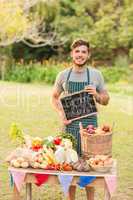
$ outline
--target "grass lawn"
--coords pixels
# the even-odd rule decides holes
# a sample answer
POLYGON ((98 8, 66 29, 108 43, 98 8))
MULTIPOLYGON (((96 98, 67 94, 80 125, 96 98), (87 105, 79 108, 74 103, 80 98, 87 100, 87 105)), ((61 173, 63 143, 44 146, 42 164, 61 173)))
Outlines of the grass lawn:
MULTIPOLYGON (((3 161, 10 151, 14 150, 14 144, 11 143, 8 136, 9 128, 12 122, 18 123, 25 133, 36 136, 44 137, 48 135, 55 135, 60 131, 61 125, 58 116, 50 104, 50 97, 52 89, 51 86, 32 84, 21 84, 1 82, 0 85, 0 133, 0 158, 1 162, 0 173, 0 200, 10 200, 11 198, 12 191, 9 184, 9 180, 7 168, 3 161)), ((110 92, 111 99, 109 105, 105 107, 99 106, 99 124, 106 123, 113 124, 111 123, 115 122, 113 142, 113 155, 118 161, 118 188, 117 192, 113 198, 113 200, 133 200, 133 98, 131 88, 133 86, 127 87, 131 89, 128 94, 128 90, 125 94, 120 92, 120 90, 115 90, 115 86, 109 86, 111 93, 110 92)), ((34 191, 33 200, 63 200, 65 199, 59 186, 51 187, 45 185, 42 187, 38 188, 34 185, 34 191)), ((82 200, 86 199, 84 190, 78 189, 77 196, 77 200, 82 200)), ((103 200, 100 190, 96 194, 96 200, 103 200)), ((25 191, 23 188, 22 193, 23 200, 25 191)))

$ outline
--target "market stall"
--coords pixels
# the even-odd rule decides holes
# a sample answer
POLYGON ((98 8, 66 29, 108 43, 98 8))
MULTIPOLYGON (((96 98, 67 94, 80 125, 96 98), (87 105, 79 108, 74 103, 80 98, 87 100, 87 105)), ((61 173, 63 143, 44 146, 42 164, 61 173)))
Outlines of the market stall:
POLYGON ((110 126, 104 126, 96 128, 90 125, 85 129, 80 125, 81 136, 82 140, 82 150, 83 156, 78 158, 77 152, 73 149, 76 144, 74 138, 70 134, 64 133, 54 137, 50 136, 43 139, 39 137, 30 137, 29 135, 25 135, 15 124, 11 128, 10 134, 11 138, 19 141, 20 143, 18 147, 10 154, 6 160, 9 165, 8 169, 10 173, 11 183, 14 187, 13 200, 19 200, 20 198, 21 187, 26 184, 26 200, 32 200, 32 185, 33 183, 39 186, 46 183, 55 184, 60 184, 63 190, 65 196, 68 196, 69 187, 72 185, 78 185, 81 187, 94 187, 99 186, 105 189, 105 200, 109 200, 114 192, 116 188, 116 170, 116 160, 112 158, 111 154, 112 142, 112 134, 110 126), (91 141, 89 148, 88 152, 88 145, 91 141))

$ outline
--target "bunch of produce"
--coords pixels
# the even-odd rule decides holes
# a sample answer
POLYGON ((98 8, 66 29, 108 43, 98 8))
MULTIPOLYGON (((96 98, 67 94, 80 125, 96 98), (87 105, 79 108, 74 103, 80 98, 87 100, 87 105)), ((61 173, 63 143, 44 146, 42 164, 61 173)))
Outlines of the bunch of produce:
POLYGON ((18 127, 16 124, 11 125, 10 134, 11 139, 15 141, 19 141, 19 145, 20 143, 22 145, 16 149, 8 156, 6 160, 11 166, 19 168, 19 167, 23 168, 32 167, 38 169, 43 169, 71 171, 72 167, 71 162, 75 162, 79 159, 78 158, 77 152, 73 149, 73 143, 74 139, 71 140, 71 136, 69 134, 65 134, 54 137, 50 136, 44 139, 43 139, 39 137, 30 137, 29 135, 25 135, 18 127))
POLYGON ((72 148, 75 149, 76 149, 77 143, 76 139, 75 138, 72 134, 64 132, 60 133, 58 137, 59 137, 63 140, 64 139, 69 139, 67 140, 71 141, 72 145, 72 148))
POLYGON ((55 157, 58 163, 63 164, 61 163, 66 163, 70 164, 72 162, 76 162, 78 161, 78 157, 77 152, 73 149, 72 148, 72 142, 68 139, 62 139, 62 142, 60 146, 58 146, 57 150, 55 152, 55 157))
POLYGON ((50 148, 49 149, 44 145, 43 144, 43 148, 34 156, 32 160, 31 165, 33 168, 40 168, 45 169, 48 165, 52 164, 56 164, 57 162, 55 158, 53 150, 50 148))
POLYGON ((22 130, 19 128, 17 124, 13 123, 12 122, 9 133, 9 138, 10 136, 11 140, 16 142, 20 145, 24 144, 25 140, 24 138, 24 134, 22 130))
POLYGON ((104 155, 97 155, 94 157, 89 159, 87 162, 93 169, 100 167, 98 168, 104 167, 102 168, 107 167, 112 167, 113 163, 113 159, 111 157, 104 155))
POLYGON ((28 168, 30 166, 30 162, 25 158, 21 157, 17 157, 19 158, 13 159, 10 161, 10 165, 16 168, 28 168))
POLYGON ((31 147, 33 151, 37 151, 41 149, 42 147, 43 149, 43 140, 39 137, 35 137, 34 139, 33 137, 31 144, 32 146, 31 147))
POLYGON ((71 164, 67 163, 59 163, 55 164, 50 164, 46 166, 48 167, 44 168, 48 170, 52 170, 65 171, 72 171, 73 169, 71 164))
MULTIPOLYGON (((31 167, 37 169, 57 170, 64 171, 70 171, 74 169, 75 170, 85 172, 89 171, 98 167, 108 167, 112 166, 113 162, 113 159, 107 156, 102 155, 98 155, 88 160, 87 161, 83 159, 79 159, 77 153, 74 149, 74 147, 76 144, 75 139, 72 135, 65 133, 63 133, 59 135, 54 137, 52 136, 46 137, 48 138, 43 139, 39 137, 31 137, 27 135, 23 134, 23 132, 19 129, 17 125, 13 124, 11 127, 10 132, 10 136, 12 140, 15 140, 20 142, 18 143, 22 146, 18 148, 9 155, 7 159, 7 162, 9 162, 11 166, 18 168, 26 168, 31 167)), ((95 128, 93 125, 88 125, 86 129, 82 129, 88 134, 103 134, 110 133, 111 131, 111 127, 107 125, 103 125, 102 127, 95 128)))
POLYGON ((81 172, 82 171, 83 172, 87 172, 91 170, 90 166, 89 165, 86 160, 82 159, 79 159, 77 162, 73 163, 72 162, 73 169, 81 172))
POLYGON ((88 125, 86 129, 85 128, 86 133, 91 134, 106 134, 111 132, 112 130, 112 128, 108 125, 104 125, 100 127, 97 127, 97 128, 92 125, 88 125))

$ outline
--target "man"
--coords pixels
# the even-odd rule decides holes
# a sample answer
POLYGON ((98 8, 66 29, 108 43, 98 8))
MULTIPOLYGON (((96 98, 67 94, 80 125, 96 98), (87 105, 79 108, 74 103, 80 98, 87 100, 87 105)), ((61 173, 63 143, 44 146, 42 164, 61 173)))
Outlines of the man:
MULTIPOLYGON (((74 135, 77 141, 77 151, 80 156, 81 154, 81 142, 79 130, 79 122, 82 122, 83 127, 85 127, 89 124, 93 124, 96 128, 97 126, 97 115, 95 115, 83 118, 79 120, 72 121, 70 120, 66 120, 60 101, 60 96, 63 94, 70 94, 84 89, 84 90, 93 95, 97 103, 101 104, 102 105, 107 105, 109 101, 109 96, 106 89, 104 84, 104 80, 102 74, 97 70, 93 68, 87 66, 87 62, 90 57, 91 53, 90 52, 90 46, 88 42, 84 40, 80 39, 75 41, 74 41, 71 47, 72 66, 69 68, 59 73, 56 79, 52 95, 52 103, 54 107, 58 113, 65 128, 65 131, 74 135)), ((70 187, 70 200, 74 200, 75 198, 75 189, 74 187, 70 187)), ((93 188, 91 192, 87 190, 87 196, 89 200, 92 200, 94 197, 93 192, 93 188)))

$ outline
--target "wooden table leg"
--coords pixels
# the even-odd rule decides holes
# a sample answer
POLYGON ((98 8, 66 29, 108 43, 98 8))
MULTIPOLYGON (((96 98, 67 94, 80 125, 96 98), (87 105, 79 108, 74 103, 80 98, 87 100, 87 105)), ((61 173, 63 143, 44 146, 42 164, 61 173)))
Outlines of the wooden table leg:
POLYGON ((13 194, 13 200, 20 200, 20 194, 17 189, 16 185, 14 183, 13 194))
POLYGON ((94 187, 87 187, 85 188, 86 190, 87 200, 94 200, 94 190, 95 192, 94 187))
POLYGON ((106 185, 105 184, 104 191, 104 200, 111 200, 111 197, 108 190, 106 185))
POLYGON ((75 200, 76 188, 76 186, 75 185, 71 185, 69 188, 69 191, 67 200, 75 200))
POLYGON ((26 200, 32 200, 32 183, 26 183, 26 200))

